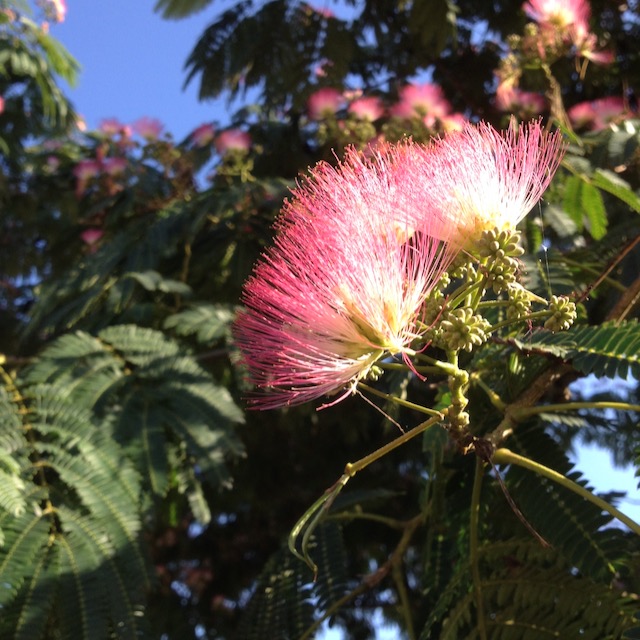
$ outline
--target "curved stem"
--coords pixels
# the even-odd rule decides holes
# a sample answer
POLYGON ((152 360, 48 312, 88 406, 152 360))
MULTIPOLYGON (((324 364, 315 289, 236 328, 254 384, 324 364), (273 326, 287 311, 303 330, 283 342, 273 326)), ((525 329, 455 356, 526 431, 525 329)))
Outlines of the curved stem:
POLYGON ((358 382, 358 387, 367 391, 367 392, 397 404, 426 414, 432 416, 440 417, 442 415, 439 411, 433 410, 406 400, 404 400, 393 395, 378 390, 362 382, 358 382))
POLYGON ((486 279, 483 278, 471 284, 466 283, 462 285, 455 291, 450 296, 447 301, 447 309, 454 309, 471 294, 476 290, 480 289, 481 291, 486 279))
POLYGON ((514 453, 506 448, 496 449, 492 459, 495 464, 514 464, 532 471, 557 483, 587 500, 623 523, 636 534, 640 536, 640 525, 627 516, 612 505, 575 482, 567 478, 561 474, 541 464, 527 458, 514 453))
POLYGON ((315 529, 344 487, 352 477, 372 463, 442 421, 447 414, 446 408, 437 415, 423 422, 367 456, 353 463, 347 463, 343 475, 324 494, 313 503, 292 528, 288 538, 288 546, 291 553, 306 563, 316 575, 317 567, 308 553, 308 544, 315 529), (301 549, 302 553, 297 550, 296 541, 302 533, 301 549))
POLYGON ((392 566, 392 576, 400 602, 400 608, 405 624, 405 628, 409 640, 416 640, 416 638, 408 591, 404 579, 403 571, 399 562, 395 562, 392 566))
POLYGON ((489 399, 492 405, 502 412, 505 410, 508 405, 502 400, 498 394, 494 391, 483 381, 478 373, 476 372, 470 374, 470 381, 476 384, 485 392, 489 399))
POLYGON ((549 412, 574 411, 585 409, 612 409, 622 411, 631 411, 640 412, 640 405, 621 402, 593 401, 595 402, 573 402, 542 405, 518 408, 513 414, 516 419, 523 419, 533 415, 549 412))
POLYGON ((484 606, 482 595, 481 577, 479 567, 479 545, 478 541, 479 525, 480 498, 484 469, 484 464, 481 459, 477 456, 471 503, 470 514, 470 529, 469 552, 470 562, 473 582, 474 596, 476 607, 476 622, 480 640, 487 640, 487 633, 485 625, 484 606))
MULTIPOLYGON (((403 524, 403 534, 392 554, 382 566, 374 572, 363 579, 361 583, 330 606, 303 634, 299 640, 307 640, 312 637, 323 622, 335 614, 338 610, 352 599, 376 586, 397 566, 402 562, 406 550, 416 530, 425 521, 426 513, 421 513, 403 524)), ((409 630, 413 628, 413 623, 408 621, 407 625, 409 630)), ((411 638, 416 637, 411 634, 411 638)))
MULTIPOLYGON (((410 369, 406 364, 398 362, 386 362, 378 361, 375 365, 384 370, 394 370, 409 371, 410 369)), ((442 374, 442 368, 435 366, 413 366, 414 370, 421 374, 428 374, 432 373, 437 374, 442 374)))

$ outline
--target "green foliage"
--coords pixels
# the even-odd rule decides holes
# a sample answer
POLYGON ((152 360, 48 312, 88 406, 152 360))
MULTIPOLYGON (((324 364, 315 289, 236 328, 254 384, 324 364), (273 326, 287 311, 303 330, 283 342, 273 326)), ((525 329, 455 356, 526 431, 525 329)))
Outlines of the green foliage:
POLYGON ((334 523, 328 522, 315 529, 310 545, 318 564, 318 579, 312 582, 313 576, 307 567, 296 559, 285 544, 270 557, 257 581, 254 593, 247 607, 247 611, 239 631, 240 637, 250 640, 264 638, 266 632, 277 638, 298 638, 313 625, 315 617, 325 611, 345 594, 347 587, 347 577, 345 571, 347 559, 340 527, 334 523))
POLYGON ((612 321, 595 327, 587 326, 577 326, 565 332, 555 334, 544 330, 536 331, 525 340, 517 340, 513 342, 523 350, 546 354, 569 361, 580 373, 613 378, 617 377, 624 378, 630 375, 637 379, 640 375, 640 325, 635 321, 618 323, 612 321))
MULTIPOLYGON (((157 0, 155 8, 164 18, 183 18, 209 7, 216 12, 187 60, 187 82, 199 82, 201 97, 257 95, 257 103, 231 115, 231 126, 248 131, 252 142, 249 151, 220 152, 191 135, 176 144, 170 136, 149 142, 124 133, 80 132, 71 128, 74 112, 58 86, 58 77, 72 82, 79 68, 73 58, 32 20, 0 11, 0 637, 50 640, 54 638, 310 638, 325 618, 349 638, 373 637, 373 619, 393 625, 400 637, 482 639, 637 637, 640 555, 636 536, 576 493, 518 466, 495 470, 485 465, 481 491, 472 455, 493 441, 555 471, 591 492, 599 470, 585 469, 579 474, 568 458, 581 433, 639 470, 637 411, 561 410, 556 405, 588 398, 574 380, 592 374, 629 380, 627 397, 605 388, 592 400, 636 404, 640 331, 636 319, 640 253, 640 140, 638 122, 628 112, 596 131, 570 130, 564 110, 600 96, 622 96, 623 87, 638 87, 640 34, 636 5, 625 9, 594 0, 591 14, 598 47, 617 46, 615 64, 585 64, 574 50, 512 69, 511 76, 501 64, 518 57, 527 42, 522 2, 351 0, 328 7, 334 16, 297 0, 226 3, 220 9, 209 0, 157 0), (468 440, 452 436, 446 422, 361 468, 347 465, 347 489, 322 513, 307 550, 318 566, 317 580, 280 542, 317 497, 342 485, 336 482, 347 463, 369 457, 424 420, 417 407, 450 410, 454 398, 446 375, 431 368, 443 353, 431 344, 420 352, 417 372, 398 369, 400 358, 373 384, 385 394, 378 411, 355 396, 318 412, 313 406, 244 414, 239 408, 245 384, 237 370, 231 330, 242 284, 269 239, 273 222, 297 174, 321 159, 334 164, 347 143, 364 149, 377 136, 427 141, 446 127, 437 119, 391 117, 389 112, 404 86, 429 79, 441 86, 454 114, 507 126, 509 114, 498 109, 495 72, 525 90, 551 96, 550 73, 560 91, 544 115, 549 122, 563 122, 571 147, 541 206, 527 217, 522 281, 537 296, 566 295, 579 300, 579 325, 558 335, 536 328, 544 322, 544 310, 515 324, 500 324, 490 341, 470 354, 456 354, 458 368, 471 374, 464 388, 470 418, 468 440), (342 108, 323 120, 313 120, 305 113, 308 96, 322 86, 346 91, 342 108), (359 94, 380 99, 384 115, 361 122, 346 106, 359 94), (519 423, 527 408, 554 405, 554 409, 519 423), (121 172, 105 170, 108 162, 120 162, 121 172)), ((487 319, 504 323, 504 296, 486 300, 487 319)))
POLYGON ((61 44, 45 32, 34 22, 25 16, 3 14, 0 23, 0 94, 3 98, 4 117, 0 117, 0 146, 5 156, 3 164, 18 160, 18 151, 29 137, 63 130, 73 122, 75 115, 69 102, 57 84, 57 76, 71 84, 75 83, 79 67, 78 63, 61 44), (12 90, 15 85, 20 85, 21 91, 12 90))
MULTIPOLYGON (((81 332, 64 335, 49 346, 35 365, 28 370, 27 379, 34 384, 52 381, 69 386, 70 397, 84 407, 112 417, 115 436, 122 442, 143 477, 148 479, 150 492, 159 498, 165 496, 172 484, 168 461, 173 457, 179 467, 189 467, 197 462, 200 477, 214 487, 225 486, 230 480, 224 457, 242 454, 242 447, 234 432, 234 425, 242 421, 242 414, 225 388, 215 385, 210 376, 182 346, 159 332, 130 325, 120 325, 104 329, 96 338, 81 332)), ((199 490, 198 481, 194 475, 194 487, 185 487, 184 491, 199 490)))
MULTIPOLYGON (((638 606, 634 601, 580 575, 571 575, 571 565, 552 548, 544 549, 533 540, 513 538, 507 541, 484 545, 480 550, 481 584, 486 634, 487 638, 505 640, 539 639, 549 637, 574 638, 583 637, 595 640, 615 640, 632 624, 638 606)), ((468 588, 470 577, 468 567, 461 567, 454 583, 457 588, 456 599, 446 605, 448 614, 444 620, 438 637, 442 639, 475 638, 482 637, 472 621, 478 616, 473 594, 468 588)), ((420 636, 424 640, 431 638, 437 617, 432 617, 420 636)))
POLYGON ((227 306, 223 305, 198 304, 189 307, 185 310, 167 317, 164 323, 164 329, 174 329, 179 336, 195 335, 199 343, 210 344, 218 340, 225 335, 235 315, 234 311, 227 306))
POLYGON ((260 88, 267 106, 277 106, 294 98, 297 108, 302 108, 301 98, 304 94, 314 68, 323 63, 330 54, 333 63, 328 71, 329 79, 343 75, 356 47, 353 38, 334 20, 325 18, 306 4, 291 3, 286 0, 271 0, 251 14, 252 3, 240 2, 223 13, 218 20, 206 30, 187 61, 188 83, 196 76, 201 77, 199 93, 201 98, 219 96, 225 89, 232 98, 255 87, 260 88), (267 85, 263 82, 267 73, 272 79, 267 85), (222 75, 219 69, 226 69, 222 75))
POLYGON ((0 507, 0 525, 4 539, 0 551, 0 572, 2 576, 0 633, 3 637, 22 638, 48 637, 55 627, 69 637, 87 638, 108 637, 116 631, 121 638, 133 638, 146 629, 146 623, 140 614, 151 579, 141 536, 140 479, 114 438, 109 419, 100 420, 71 399, 66 389, 55 385, 22 383, 0 391, 3 414, 11 418, 0 423, 0 438, 4 444, 10 442, 11 471, 10 482, 18 491, 13 502, 3 501, 0 507))
POLYGON ((178 19, 186 17, 202 10, 214 1, 212 0, 157 0, 154 10, 161 13, 162 17, 168 19, 178 19))

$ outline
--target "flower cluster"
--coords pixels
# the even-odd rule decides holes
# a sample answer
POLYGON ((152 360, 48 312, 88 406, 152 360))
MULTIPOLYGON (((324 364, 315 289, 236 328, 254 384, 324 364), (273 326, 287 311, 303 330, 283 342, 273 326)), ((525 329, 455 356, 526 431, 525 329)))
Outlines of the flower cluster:
MULTIPOLYGON (((382 143, 365 155, 351 147, 337 167, 321 162, 296 189, 277 220, 275 244, 264 254, 244 288, 245 309, 237 320, 233 331, 251 382, 259 388, 253 406, 267 408, 302 403, 327 394, 340 394, 335 402, 352 392, 360 381, 375 375, 379 361, 400 356, 411 368, 411 359, 429 340, 431 315, 429 300, 443 300, 437 288, 448 282, 447 270, 459 253, 484 237, 490 254, 483 258, 487 265, 500 267, 500 291, 514 280, 503 273, 520 253, 509 234, 499 230, 515 227, 542 195, 560 161, 564 149, 560 134, 544 132, 539 121, 500 133, 487 124, 465 125, 462 130, 426 145, 411 141, 382 143), (485 232, 498 228, 488 241, 485 232)), ((445 338, 451 349, 471 349, 485 341, 489 325, 470 310, 446 312, 445 338)), ((490 287, 497 277, 484 283, 490 287)))
POLYGON ((336 169, 324 162, 314 168, 309 179, 296 189, 293 199, 286 204, 277 226, 276 243, 260 262, 244 288, 245 311, 237 321, 235 335, 253 382, 268 393, 255 400, 263 408, 299 403, 345 389, 346 393, 370 374, 377 360, 387 355, 412 354, 412 344, 420 335, 420 311, 424 299, 453 258, 452 250, 435 239, 446 235, 446 222, 433 216, 420 219, 421 203, 418 195, 402 188, 398 166, 402 166, 405 148, 387 144, 368 159, 351 148, 336 169))

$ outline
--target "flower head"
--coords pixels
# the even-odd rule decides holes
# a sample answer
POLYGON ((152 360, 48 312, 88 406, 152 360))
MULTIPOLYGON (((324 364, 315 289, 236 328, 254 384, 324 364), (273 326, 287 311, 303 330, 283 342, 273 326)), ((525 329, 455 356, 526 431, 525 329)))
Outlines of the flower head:
POLYGON ((588 26, 590 15, 590 6, 588 0, 528 0, 523 6, 525 13, 541 26, 546 26, 558 29, 578 29, 585 32, 588 31, 588 26))
POLYGON ((545 111, 547 106, 546 99, 539 93, 524 91, 514 86, 508 82, 501 82, 496 91, 496 107, 502 111, 516 113, 523 118, 530 118, 536 116, 545 111))
POLYGON ((231 150, 242 151, 247 151, 250 149, 252 140, 250 134, 239 129, 227 129, 219 134, 215 141, 215 146, 218 153, 223 154, 231 150))
POLYGON ((344 100, 342 93, 336 89, 328 87, 324 87, 316 91, 309 96, 307 103, 307 109, 309 117, 313 120, 321 120, 327 117, 333 116, 340 108, 344 100))
POLYGON ((190 136, 194 146, 201 148, 209 145, 213 141, 215 133, 215 128, 210 123, 204 123, 191 132, 190 136))
POLYGON ((478 239, 483 231, 495 228, 512 229, 525 217, 542 195, 552 178, 564 153, 564 144, 560 132, 551 133, 544 131, 539 120, 517 126, 513 119, 510 128, 503 133, 484 123, 478 125, 466 124, 463 129, 436 140, 429 146, 417 150, 419 156, 406 163, 404 178, 407 183, 405 189, 420 190, 425 207, 430 207, 433 215, 448 218, 457 231, 459 246, 467 246, 478 239))
POLYGON ((348 107, 348 112, 361 120, 374 121, 380 119, 384 114, 384 108, 380 99, 375 96, 370 96, 366 97, 360 97, 352 101, 348 107))
POLYGON ((42 0, 38 3, 43 7, 46 16, 50 19, 57 23, 61 23, 65 20, 67 8, 65 0, 42 0))
POLYGON ((607 127, 611 123, 625 118, 626 114, 625 104, 623 98, 618 96, 612 96, 590 101, 578 103, 568 110, 568 115, 572 125, 576 128, 587 128, 593 130, 601 130, 607 127))
POLYGON ((445 235, 445 222, 435 218, 431 235, 423 217, 421 230, 416 229, 421 203, 413 192, 400 192, 397 176, 409 144, 392 145, 385 143, 367 157, 350 148, 344 161, 335 168, 323 162, 316 166, 283 208, 274 246, 264 255, 246 284, 243 299, 246 309, 237 320, 234 333, 251 381, 263 392, 254 402, 259 409, 302 403, 336 391, 346 397, 382 357, 411 354, 412 342, 422 335, 421 310, 424 299, 454 257, 447 246, 441 247, 435 238, 445 235))
POLYGON ((132 126, 133 130, 148 142, 157 140, 164 128, 163 124, 158 120, 147 116, 143 116, 134 122, 132 126))
POLYGON ((424 119, 427 126, 431 126, 435 123, 435 119, 440 119, 447 115, 452 108, 446 99, 442 90, 439 86, 429 83, 422 84, 409 84, 400 89, 399 102, 391 108, 391 115, 402 118, 413 118, 420 117, 424 119))

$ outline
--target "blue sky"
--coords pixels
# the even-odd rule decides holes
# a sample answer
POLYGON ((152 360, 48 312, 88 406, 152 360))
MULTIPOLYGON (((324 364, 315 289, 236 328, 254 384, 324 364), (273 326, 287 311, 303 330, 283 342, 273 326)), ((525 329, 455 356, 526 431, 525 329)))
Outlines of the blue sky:
POLYGON ((65 22, 51 27, 51 34, 58 39, 81 64, 82 70, 76 87, 68 92, 78 111, 86 120, 89 128, 95 128, 102 119, 115 117, 124 123, 130 123, 143 116, 158 118, 177 139, 181 139, 198 125, 213 120, 224 123, 228 117, 223 100, 199 103, 197 99, 197 82, 192 83, 187 90, 183 90, 185 77, 184 64, 199 36, 215 15, 215 8, 221 4, 215 1, 211 8, 187 19, 178 21, 164 20, 152 10, 157 0, 67 0, 68 10, 65 22))
MULTIPOLYGON (((167 22, 152 10, 156 0, 67 0, 68 8, 66 20, 62 25, 52 25, 51 31, 80 62, 82 69, 77 86, 68 92, 78 111, 86 120, 89 128, 95 128, 102 119, 114 117, 124 123, 130 123, 143 116, 158 118, 178 141, 203 122, 216 121, 224 125, 229 115, 222 100, 198 103, 196 82, 183 91, 185 77, 184 64, 197 39, 212 20, 222 2, 217 0, 206 10, 185 20, 167 22)), ((640 521, 640 499, 631 468, 625 471, 612 469, 608 454, 592 447, 578 451, 578 466, 596 485, 599 490, 626 490, 631 495, 618 506, 635 519, 640 521)))

